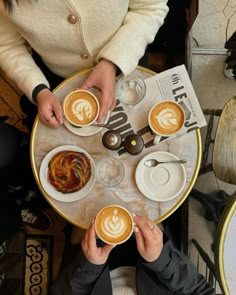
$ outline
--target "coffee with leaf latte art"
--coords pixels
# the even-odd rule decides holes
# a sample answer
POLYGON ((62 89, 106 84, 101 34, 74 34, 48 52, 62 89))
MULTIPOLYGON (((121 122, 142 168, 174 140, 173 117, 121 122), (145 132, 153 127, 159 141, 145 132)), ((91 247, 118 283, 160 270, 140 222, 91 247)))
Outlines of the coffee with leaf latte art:
POLYGON ((102 208, 98 213, 95 219, 95 230, 99 238, 104 242, 108 244, 120 244, 124 242, 129 238, 133 231, 133 222, 132 217, 128 211, 124 208, 116 205, 113 205, 102 208))
POLYGON ((174 134, 179 131, 182 127, 184 123, 184 112, 182 108, 176 103, 171 101, 164 101, 159 103, 158 103, 154 106, 150 112, 149 117, 149 122, 150 126, 153 130, 155 132, 158 134, 166 136, 174 134))
POLYGON ((64 107, 64 113, 69 122, 75 125, 81 126, 85 126, 88 125, 95 120, 98 114, 99 110, 98 102, 97 101, 93 94, 87 91, 81 90, 77 90, 68 95, 68 96, 65 100, 63 107, 64 107))

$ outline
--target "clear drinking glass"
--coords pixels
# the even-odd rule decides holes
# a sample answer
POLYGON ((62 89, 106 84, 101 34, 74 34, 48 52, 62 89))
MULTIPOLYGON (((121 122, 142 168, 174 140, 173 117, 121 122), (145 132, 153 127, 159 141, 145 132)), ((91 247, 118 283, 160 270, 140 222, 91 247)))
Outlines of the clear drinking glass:
POLYGON ((96 168, 97 179, 100 184, 107 187, 112 187, 116 186, 123 180, 125 172, 123 164, 117 159, 112 157, 107 157, 103 158, 97 163, 96 168))
POLYGON ((146 85, 143 79, 139 76, 135 74, 131 74, 126 76, 125 76, 118 80, 116 86, 116 96, 120 101, 122 103, 129 107, 131 107, 137 105, 138 103, 142 101, 146 93, 146 85))

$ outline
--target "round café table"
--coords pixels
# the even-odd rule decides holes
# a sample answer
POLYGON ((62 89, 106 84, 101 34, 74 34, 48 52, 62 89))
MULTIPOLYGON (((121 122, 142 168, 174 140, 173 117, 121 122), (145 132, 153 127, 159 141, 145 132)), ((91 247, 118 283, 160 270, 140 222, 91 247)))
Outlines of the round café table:
MULTIPOLYGON (((150 135, 146 128, 142 128, 143 138, 146 143, 145 148, 140 155, 133 156, 129 154, 123 155, 120 159, 125 168, 125 176, 122 182, 118 186, 111 188, 104 187, 96 181, 92 189, 86 196, 79 200, 71 202, 62 202, 51 197, 45 190, 40 180, 39 173, 41 164, 45 156, 54 148, 64 145, 74 145, 83 149, 90 154, 96 164, 103 156, 111 156, 110 151, 105 148, 102 144, 102 134, 107 130, 103 130, 92 136, 80 136, 68 130, 64 125, 55 130, 45 125, 36 117, 32 131, 30 153, 33 173, 40 190, 48 202, 60 215, 71 223, 83 229, 87 229, 92 220, 100 209, 105 206, 111 204, 118 204, 137 214, 145 216, 157 223, 161 222, 169 216, 182 204, 189 194, 196 180, 199 171, 201 159, 201 137, 199 129, 195 130, 177 138, 162 142, 157 145, 151 144, 148 137, 150 135), (155 151, 166 151, 171 153, 181 159, 186 159, 188 163, 184 165, 186 172, 186 180, 183 189, 174 199, 164 202, 154 201, 144 196, 139 190, 135 181, 135 170, 140 160, 146 155, 155 151)), ((53 91, 60 101, 71 91, 78 88, 81 83, 90 73, 91 69, 87 69, 73 75, 64 81, 53 91)), ((144 113, 142 103, 133 108, 128 108, 125 113, 122 105, 118 105, 114 111, 110 114, 110 118, 122 113, 122 121, 124 123, 120 130, 127 128, 130 124, 125 124, 128 112, 132 112, 132 117, 137 119, 138 125, 144 113)), ((156 74, 156 73, 145 68, 137 66, 136 73, 143 77, 144 79, 156 74)))

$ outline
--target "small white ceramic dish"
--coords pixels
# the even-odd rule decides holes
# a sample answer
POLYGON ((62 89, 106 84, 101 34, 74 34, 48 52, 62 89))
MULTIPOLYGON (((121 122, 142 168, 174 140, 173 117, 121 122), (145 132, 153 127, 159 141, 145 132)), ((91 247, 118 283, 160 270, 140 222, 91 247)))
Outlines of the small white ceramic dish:
MULTIPOLYGON (((80 136, 91 136, 96 134, 100 132, 104 127, 86 126, 88 127, 75 127, 69 123, 69 122, 65 117, 64 120, 64 124, 67 129, 73 133, 80 136)), ((107 123, 109 119, 110 112, 106 114, 99 123, 107 123)))
POLYGON ((162 202, 171 200, 178 196, 178 195, 183 189, 185 185, 186 181, 186 173, 185 168, 183 164, 175 163, 171 163, 159 164, 158 166, 150 168, 145 166, 144 162, 149 159, 155 159, 159 161, 164 161, 179 160, 176 156, 168 152, 161 151, 157 151, 149 154, 144 157, 139 163, 136 169, 135 177, 136 183, 139 189, 143 195, 152 200, 162 202))

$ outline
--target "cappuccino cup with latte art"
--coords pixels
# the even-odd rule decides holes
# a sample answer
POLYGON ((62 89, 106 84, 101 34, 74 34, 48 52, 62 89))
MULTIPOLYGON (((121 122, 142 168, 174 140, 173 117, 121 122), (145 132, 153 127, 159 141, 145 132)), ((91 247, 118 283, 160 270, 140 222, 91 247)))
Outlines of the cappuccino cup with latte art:
POLYGON ((112 205, 102 208, 97 214, 95 220, 95 230, 97 235, 100 240, 107 244, 114 245, 120 244, 128 240, 131 235, 132 235, 133 231, 133 220, 131 215, 128 210, 120 206, 116 205, 112 205))
POLYGON ((65 98, 63 102, 63 108, 64 114, 66 118, 70 123, 71 124, 75 126, 80 127, 88 126, 95 122, 98 116, 100 110, 100 106, 98 100, 94 94, 86 90, 79 89, 69 93, 65 98))
MULTIPOLYGON (((177 103, 173 101, 169 101, 165 100, 167 101, 162 101, 158 103, 153 106, 149 113, 148 120, 149 125, 154 134, 165 137, 173 135, 179 132, 182 128, 184 124, 185 119, 185 115, 184 111, 181 106, 177 103)), ((155 144, 155 139, 154 142, 155 144)))

